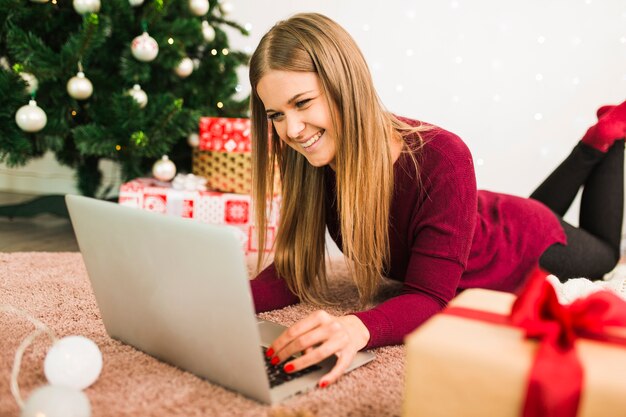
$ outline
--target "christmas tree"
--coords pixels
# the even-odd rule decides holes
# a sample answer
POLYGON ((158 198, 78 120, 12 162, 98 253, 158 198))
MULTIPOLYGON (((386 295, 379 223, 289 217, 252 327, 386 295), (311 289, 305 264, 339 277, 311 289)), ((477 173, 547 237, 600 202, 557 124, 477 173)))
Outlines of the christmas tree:
POLYGON ((182 171, 190 171, 191 149, 187 138, 196 131, 199 116, 244 116, 247 111, 247 99, 237 100, 236 93, 239 89, 236 68, 249 59, 243 52, 230 51, 225 27, 230 26, 247 35, 246 29, 226 17, 230 4, 213 0, 106 0, 101 4, 100 0, 0 0, 0 161, 14 168, 51 150, 59 162, 76 169, 77 187, 82 194, 90 196, 104 195, 99 166, 100 159, 110 159, 119 163, 124 181, 147 174, 154 161, 167 154, 182 171))

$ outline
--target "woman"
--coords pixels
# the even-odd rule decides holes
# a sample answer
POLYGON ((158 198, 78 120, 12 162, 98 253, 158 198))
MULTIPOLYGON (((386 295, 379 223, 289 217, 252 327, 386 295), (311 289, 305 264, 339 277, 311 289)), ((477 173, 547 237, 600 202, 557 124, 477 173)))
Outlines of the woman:
MULTIPOLYGON (((273 263, 250 282, 257 312, 266 311, 302 301, 324 304, 326 285, 324 250, 325 227, 347 258, 363 305, 372 300, 382 275, 403 282, 403 292, 372 309, 336 318, 320 309, 292 326, 273 342, 267 354, 287 371, 299 371, 333 354, 339 357, 335 367, 318 382, 321 388, 337 380, 360 349, 402 343, 404 336, 441 309, 462 289, 476 287, 516 291, 536 263, 561 279, 578 276, 598 278, 612 269, 618 260, 622 219, 624 141, 626 126, 626 103, 600 108, 598 125, 593 126, 564 162, 529 199, 477 190, 471 154, 459 137, 440 128, 390 114, 381 105, 362 54, 349 34, 333 21, 319 14, 300 14, 277 24, 262 39, 250 61, 254 194, 258 230, 265 230, 266 198, 273 194, 274 165, 280 168, 282 203, 273 263), (561 220, 581 185, 583 189, 580 228, 574 228, 561 220), (286 360, 299 351, 303 356, 286 360)), ((259 232, 260 247, 264 247, 265 235, 259 232)))

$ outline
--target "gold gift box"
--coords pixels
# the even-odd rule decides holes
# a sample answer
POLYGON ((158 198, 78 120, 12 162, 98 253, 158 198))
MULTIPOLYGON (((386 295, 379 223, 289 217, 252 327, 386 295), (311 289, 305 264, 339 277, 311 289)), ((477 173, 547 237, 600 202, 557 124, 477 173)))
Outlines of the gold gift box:
POLYGON ((243 194, 251 194, 252 189, 251 174, 251 153, 245 153, 210 151, 205 151, 194 149, 192 157, 192 170, 193 174, 207 178, 207 188, 217 191, 230 193, 243 194))
MULTIPOLYGON (((525 339, 522 329, 444 314, 437 314, 408 336, 405 341, 407 359, 404 397, 403 402, 403 416, 454 417, 518 417, 522 415, 531 365, 538 346, 536 341, 525 339)), ((578 412, 578 417, 609 417, 626 415, 626 348, 580 338, 576 342, 576 347, 584 372, 583 387, 578 412)), ((449 305, 508 315, 515 298, 512 294, 488 290, 472 289, 464 292, 454 299, 449 305)), ((561 381, 550 381, 557 385, 561 381)))

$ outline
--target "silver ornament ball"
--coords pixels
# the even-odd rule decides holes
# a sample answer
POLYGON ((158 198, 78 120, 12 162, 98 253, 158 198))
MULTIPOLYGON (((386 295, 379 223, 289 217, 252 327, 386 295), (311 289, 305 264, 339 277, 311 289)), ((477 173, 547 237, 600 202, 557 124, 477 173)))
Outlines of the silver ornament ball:
POLYGON ((92 95, 93 91, 93 86, 91 82, 85 75, 82 71, 79 71, 76 76, 72 77, 67 84, 67 91, 70 96, 78 100, 84 100, 88 98, 92 95))
POLYGON ((194 67, 194 63, 193 62, 189 57, 184 57, 178 65, 175 70, 176 73, 179 77, 184 78, 188 77, 193 71, 194 67))
POLYGON ((88 13, 95 13, 99 12, 101 5, 100 0, 73 0, 73 6, 76 12, 82 15, 88 13))
POLYGON ((135 84, 132 89, 128 90, 128 94, 137 102, 140 108, 145 108, 145 105, 146 107, 148 101, 148 97, 145 91, 140 88, 142 87, 138 84, 135 84))
POLYGON ((32 133, 37 132, 43 129, 47 122, 47 118, 46 114, 37 104, 35 100, 30 100, 28 105, 22 106, 17 112, 15 118, 17 124, 23 131, 32 133))
POLYGON ((165 155, 160 159, 155 162, 152 168, 152 173, 155 178, 161 181, 170 181, 175 177, 176 173, 176 167, 174 163, 169 159, 167 155, 165 155))
POLYGON ((155 39, 150 36, 146 31, 143 34, 134 38, 131 44, 131 51, 133 56, 138 60, 144 62, 149 62, 153 60, 157 57, 159 50, 158 44, 155 39))
POLYGON ((133 7, 137 7, 142 5, 144 2, 144 0, 129 0, 129 4, 133 7))
POLYGON ((23 80, 27 83, 27 86, 26 91, 31 95, 38 90, 38 80, 33 74, 25 72, 21 72, 20 75, 23 80))
POLYGON ((189 134, 187 138, 187 142, 190 147, 195 148, 199 146, 200 139, 198 133, 194 133, 196 132, 189 134))
POLYGON ((192 13, 197 16, 202 16, 206 14, 208 12, 209 8, 209 4, 208 0, 189 0, 189 7, 192 13))
POLYGON ((208 23, 209 22, 205 20, 203 21, 202 22, 202 30, 203 38, 204 38, 206 42, 212 42, 215 38, 215 29, 208 23))

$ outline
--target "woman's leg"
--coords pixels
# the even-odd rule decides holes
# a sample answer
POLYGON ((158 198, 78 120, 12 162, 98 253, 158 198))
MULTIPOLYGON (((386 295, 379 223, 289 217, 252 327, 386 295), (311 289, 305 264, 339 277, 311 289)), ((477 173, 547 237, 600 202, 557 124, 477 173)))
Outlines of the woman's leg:
POLYGON ((542 201, 560 216, 564 214, 577 192, 581 180, 584 187, 581 202, 579 228, 574 227, 561 220, 568 242, 566 246, 558 244, 553 245, 546 250, 539 260, 539 265, 563 281, 573 277, 586 277, 592 279, 599 279, 613 268, 619 259, 623 214, 624 182, 624 140, 617 140, 605 155, 583 144, 579 144, 568 158, 538 189, 532 197, 542 201), (579 171, 575 170, 577 164, 579 171))

